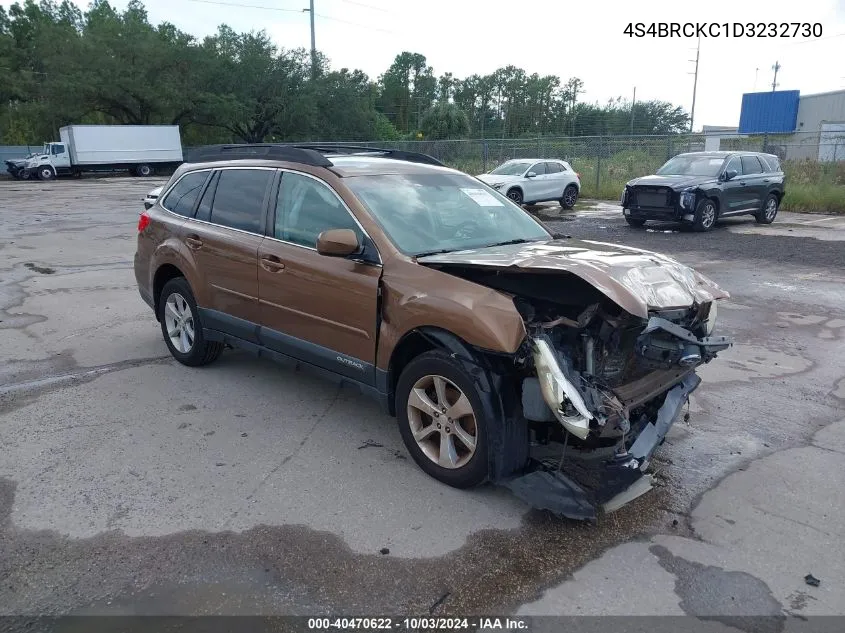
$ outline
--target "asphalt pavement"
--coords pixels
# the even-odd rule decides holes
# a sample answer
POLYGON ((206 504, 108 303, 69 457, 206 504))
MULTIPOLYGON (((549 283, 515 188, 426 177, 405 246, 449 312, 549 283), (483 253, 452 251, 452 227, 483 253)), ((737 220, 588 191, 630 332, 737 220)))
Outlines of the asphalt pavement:
POLYGON ((407 613, 450 615, 471 613, 732 616, 845 614, 845 290, 845 217, 782 214, 772 226, 758 227, 752 218, 732 219, 706 234, 683 232, 669 224, 632 230, 611 203, 581 203, 573 213, 546 207, 535 212, 554 229, 574 237, 630 245, 668 253, 711 277, 732 294, 719 313, 722 328, 737 344, 700 372, 705 381, 692 398, 689 420, 676 425, 655 460, 657 488, 591 527, 535 512, 499 488, 457 491, 428 478, 409 460, 394 422, 360 393, 232 351, 207 368, 189 369, 170 359, 154 317, 137 293, 132 268, 137 220, 144 192, 161 183, 155 179, 97 178, 49 183, 0 181, 0 614, 348 614, 407 613), (816 588, 805 583, 807 573, 821 580, 816 588))

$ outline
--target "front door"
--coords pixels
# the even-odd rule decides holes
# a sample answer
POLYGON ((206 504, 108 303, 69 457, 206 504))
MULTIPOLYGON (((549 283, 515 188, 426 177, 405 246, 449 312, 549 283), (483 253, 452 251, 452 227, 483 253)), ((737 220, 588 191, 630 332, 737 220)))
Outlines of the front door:
POLYGON ((523 199, 527 202, 531 202, 544 200, 548 198, 548 193, 550 190, 548 178, 544 162, 537 162, 526 173, 533 173, 534 177, 526 178, 524 186, 525 194, 523 199))
POLYGON ((191 218, 182 226, 182 240, 193 255, 202 287, 197 293, 197 300, 205 325, 213 329, 224 331, 252 342, 257 342, 259 314, 257 261, 259 247, 263 239, 265 210, 275 170, 255 168, 226 168, 217 172, 209 183, 199 203, 195 218, 191 218))
POLYGON ((367 384, 374 384, 378 293, 381 265, 352 259, 320 255, 316 250, 317 235, 328 229, 353 229, 362 241, 367 238, 342 200, 327 184, 314 177, 294 172, 284 172, 274 206, 273 221, 268 237, 260 246, 258 274, 262 343, 272 349, 367 384))
POLYGON ((50 145, 51 162, 57 173, 65 173, 70 170, 71 162, 67 144, 62 143, 55 143, 50 145))
POLYGON ((747 181, 743 178, 742 165, 739 157, 732 157, 725 168, 725 172, 734 171, 738 174, 733 179, 724 182, 722 186, 723 192, 722 198, 724 206, 721 210, 721 215, 729 215, 732 213, 742 212, 748 206, 751 196, 748 186, 747 181))

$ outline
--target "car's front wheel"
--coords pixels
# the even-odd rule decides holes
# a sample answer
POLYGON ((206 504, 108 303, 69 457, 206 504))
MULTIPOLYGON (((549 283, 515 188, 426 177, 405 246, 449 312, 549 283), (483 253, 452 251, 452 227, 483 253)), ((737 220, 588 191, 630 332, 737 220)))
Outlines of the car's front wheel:
POLYGON ((421 355, 406 365, 399 378, 396 391, 396 410, 402 438, 413 459, 426 473, 444 483, 457 488, 468 488, 482 483, 488 477, 488 438, 491 421, 486 419, 475 382, 456 361, 442 351, 434 350, 421 355))
POLYGON ((167 281, 161 293, 158 306, 158 315, 165 343, 173 357, 181 363, 190 366, 199 366, 207 364, 217 359, 223 351, 223 344, 219 342, 206 341, 203 332, 194 296, 186 279, 180 277, 167 281))
POLYGON ((765 200, 763 207, 755 216, 757 223, 764 224, 771 224, 774 220, 778 212, 779 206, 779 201, 776 195, 770 193, 765 200))
POLYGON ((48 167, 40 167, 38 170, 38 177, 40 180, 47 181, 51 180, 55 177, 55 173, 51 167, 47 166, 48 167))
POLYGON ((518 205, 523 205, 523 195, 521 190, 517 188, 511 188, 507 193, 507 197, 511 200, 518 205))
POLYGON ((704 232, 711 230, 715 224, 717 217, 716 207, 714 202, 708 198, 702 198, 696 207, 693 224, 692 226, 695 231, 704 232))

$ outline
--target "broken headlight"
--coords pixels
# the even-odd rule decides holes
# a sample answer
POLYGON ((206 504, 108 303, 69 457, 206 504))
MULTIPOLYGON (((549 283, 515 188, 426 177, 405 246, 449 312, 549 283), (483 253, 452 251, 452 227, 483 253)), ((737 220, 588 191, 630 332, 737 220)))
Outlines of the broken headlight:
POLYGON ((565 429, 580 439, 586 439, 589 433, 589 423, 593 416, 589 411, 581 395, 573 384, 566 378, 549 341, 544 337, 533 338, 534 348, 534 363, 543 397, 555 416, 565 429))
POLYGON ((681 192, 680 197, 680 203, 683 208, 690 209, 694 209, 695 199, 695 194, 692 189, 681 192))

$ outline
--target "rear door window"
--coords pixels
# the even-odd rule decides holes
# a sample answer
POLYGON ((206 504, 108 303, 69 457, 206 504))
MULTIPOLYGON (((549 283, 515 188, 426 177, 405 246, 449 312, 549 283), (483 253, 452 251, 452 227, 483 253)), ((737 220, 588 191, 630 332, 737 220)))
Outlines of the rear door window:
POLYGON ((162 202, 162 206, 169 211, 182 216, 189 217, 193 214, 194 207, 200 192, 210 172, 206 171, 196 171, 184 175, 168 193, 162 202))
POLYGON ((219 174, 211 208, 210 222, 231 228, 254 233, 262 233, 265 197, 274 172, 267 169, 224 169, 219 174))
POLYGON ((763 172, 760 162, 756 156, 742 156, 741 159, 743 174, 748 175, 758 174, 763 172))
POLYGON ((546 162, 545 165, 546 169, 546 173, 551 174, 564 172, 563 166, 558 163, 554 162, 546 162))

